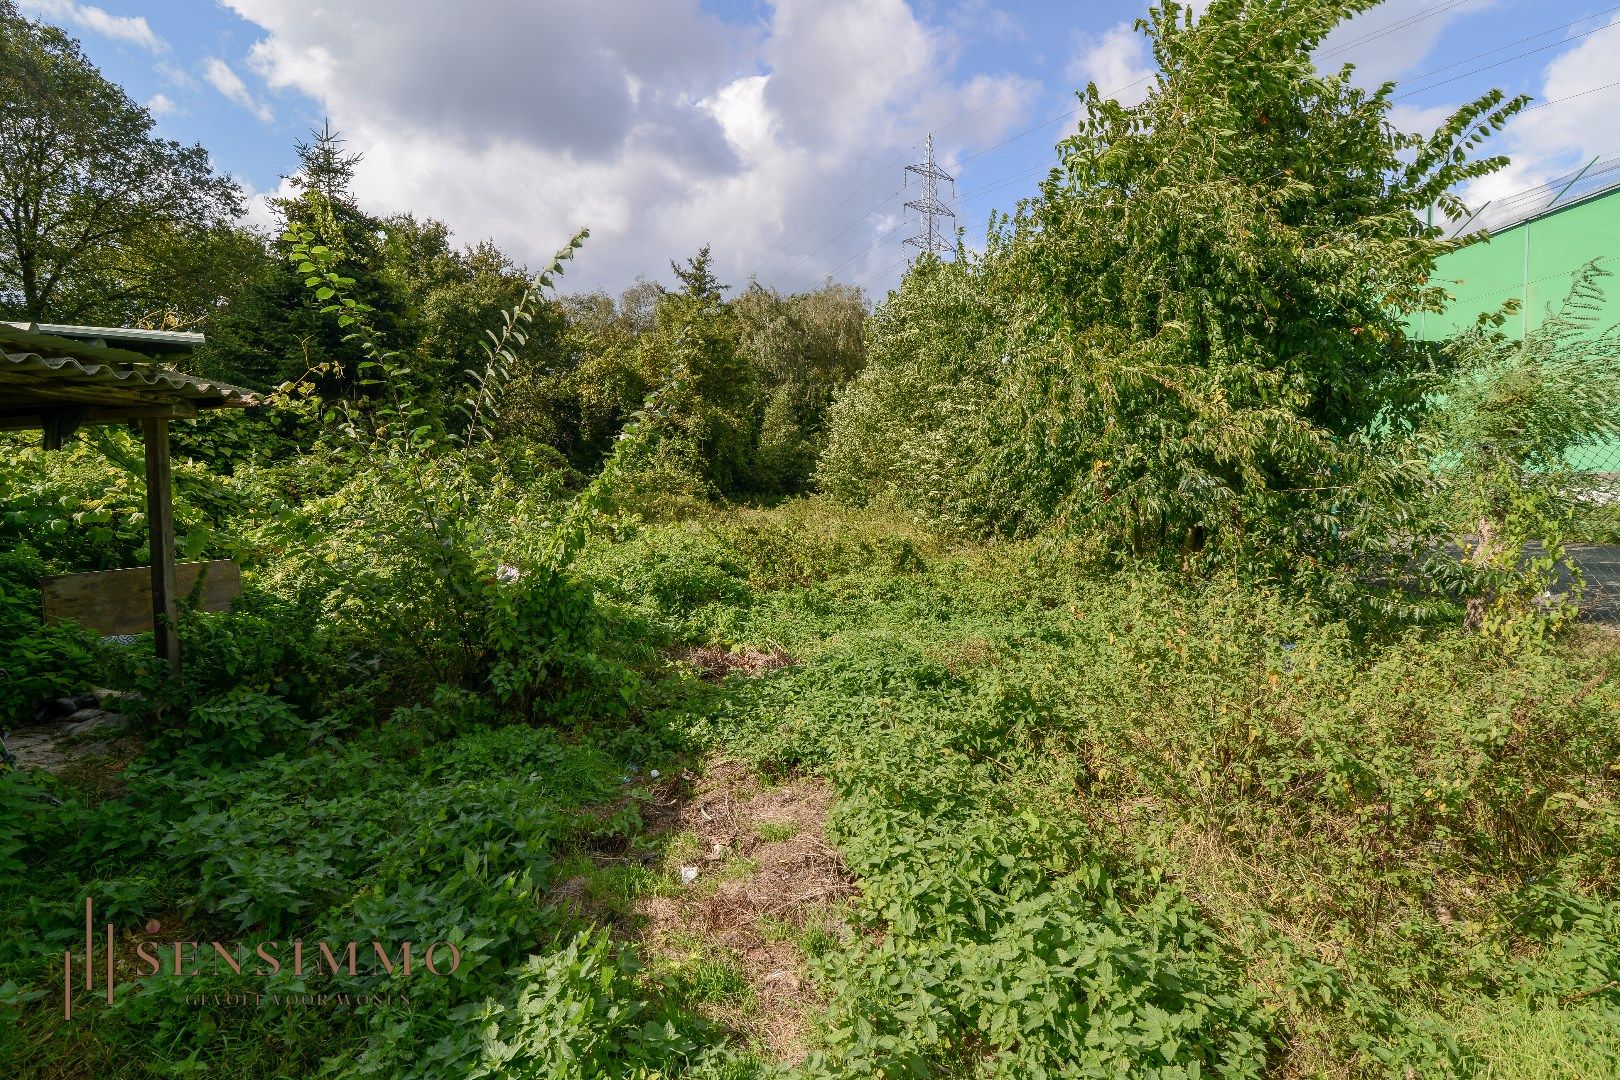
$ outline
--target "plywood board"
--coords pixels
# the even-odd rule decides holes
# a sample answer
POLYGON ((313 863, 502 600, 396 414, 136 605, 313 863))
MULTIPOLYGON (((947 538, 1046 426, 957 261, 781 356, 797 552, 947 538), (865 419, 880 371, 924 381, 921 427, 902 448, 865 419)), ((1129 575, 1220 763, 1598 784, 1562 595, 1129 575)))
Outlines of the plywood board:
MULTIPOLYGON (((153 630, 152 571, 147 567, 45 577, 41 582, 45 622, 72 620, 102 635, 137 634, 153 630)), ((241 594, 240 566, 230 560, 203 561, 176 565, 176 590, 183 603, 198 590, 198 608, 206 612, 229 611, 231 602, 241 594)))

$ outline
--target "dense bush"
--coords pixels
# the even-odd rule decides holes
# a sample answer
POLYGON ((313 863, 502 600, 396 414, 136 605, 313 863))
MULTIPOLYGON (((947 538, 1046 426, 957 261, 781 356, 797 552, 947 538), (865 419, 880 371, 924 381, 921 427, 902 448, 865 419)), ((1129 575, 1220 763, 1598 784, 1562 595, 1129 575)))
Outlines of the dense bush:
POLYGON ((1312 56, 1326 33, 1367 4, 1328 0, 1285 4, 1213 3, 1196 18, 1178 2, 1153 7, 1143 23, 1160 69, 1144 103, 1128 108, 1085 91, 1080 131, 1059 145, 1059 162, 1037 196, 995 223, 984 255, 959 250, 953 266, 922 260, 872 325, 873 362, 834 408, 822 484, 852 497, 893 499, 931 520, 977 534, 1028 535, 1052 525, 1097 533, 1116 551, 1173 565, 1227 564, 1265 574, 1292 552, 1331 558, 1351 539, 1375 549, 1399 526, 1399 464, 1367 445, 1412 423, 1433 350, 1406 335, 1402 319, 1443 299, 1427 282, 1436 257, 1461 243, 1420 222, 1424 208, 1454 205, 1451 187, 1504 165, 1502 158, 1471 159, 1473 149, 1520 106, 1493 92, 1462 108, 1429 137, 1405 136, 1387 121, 1394 86, 1364 92, 1346 71, 1319 75, 1312 56), (1373 532, 1362 515, 1373 507, 1398 519, 1373 532))
POLYGON ((42 625, 40 583, 46 563, 31 546, 23 545, 0 553, 0 730, 26 722, 45 701, 63 695, 83 692, 90 684, 102 682, 110 665, 97 637, 72 624, 42 625))
POLYGON ((1620 431, 1615 338, 1584 317, 1598 273, 1583 276, 1570 306, 1518 344, 1481 325, 1442 347, 1408 340, 1401 320, 1441 299, 1426 277, 1446 242, 1415 211, 1501 163, 1468 156, 1517 106, 1487 94, 1423 139, 1390 128, 1391 87, 1369 93, 1310 65, 1324 35, 1371 0, 1214 0, 1198 18, 1167 1, 1146 22, 1162 75, 1140 108, 1085 97, 1085 118, 1038 197, 995 225, 985 254, 922 259, 869 321, 858 289, 726 294, 704 249, 661 285, 558 301, 548 291, 584 232, 532 277, 487 243, 457 251, 438 222, 366 216, 347 190, 353 159, 328 131, 304 148, 274 266, 250 274, 211 326, 210 369, 282 386, 270 416, 215 418, 175 440, 184 553, 236 555, 247 582, 231 613, 183 615, 183 676, 39 617, 38 576, 145 559, 136 444, 116 430, 50 455, 17 443, 0 467, 0 705, 9 717, 88 681, 139 691, 137 728, 52 775, 0 770, 0 1061, 17 1075, 698 1077, 1449 1077, 1612 1073, 1620 998, 1620 653, 1546 596, 1568 503, 1567 445, 1620 431), (453 977, 412 981, 374 970, 325 982, 287 970, 147 980, 62 1017, 58 957, 78 944, 85 895, 129 938, 452 942, 461 960, 453 977), (836 883, 751 909, 731 890, 759 867, 671 830, 705 754, 814 791, 785 829, 836 883), (810 1025, 792 1061, 740 1038, 729 1017, 777 1004, 739 971, 795 960, 764 977, 810 1025), (267 998, 200 1011, 195 993, 320 991, 406 996, 361 1008, 286 1008, 267 998), (677 897, 712 921, 687 967, 659 955, 677 897), (802 491, 815 464, 829 495, 753 509, 719 501, 802 491), (1462 560, 1440 541, 1473 531, 1462 560))

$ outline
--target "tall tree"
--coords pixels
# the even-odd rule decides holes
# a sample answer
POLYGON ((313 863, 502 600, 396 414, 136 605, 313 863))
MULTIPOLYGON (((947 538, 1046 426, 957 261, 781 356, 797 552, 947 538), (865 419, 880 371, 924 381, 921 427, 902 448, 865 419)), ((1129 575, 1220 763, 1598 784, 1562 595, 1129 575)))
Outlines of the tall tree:
MULTIPOLYGON (((272 386, 315 370, 323 394, 360 395, 362 349, 321 308, 295 264, 287 261, 287 242, 278 239, 273 246, 278 257, 275 268, 246 290, 211 322, 209 342, 197 360, 207 374, 252 386, 272 386)), ((271 202, 285 229, 315 231, 338 256, 338 270, 355 281, 353 296, 370 307, 373 321, 386 340, 413 345, 401 323, 407 300, 385 270, 385 222, 361 211, 349 187, 359 155, 344 150, 342 138, 325 126, 308 141, 296 144, 301 166, 289 179, 295 194, 271 202)))
POLYGON ((655 308, 652 327, 637 339, 637 363, 652 386, 673 379, 661 419, 666 435, 689 450, 704 479, 723 492, 732 493, 750 486, 750 458, 754 429, 752 410, 757 388, 756 373, 738 348, 738 327, 733 313, 723 298, 729 286, 720 284, 712 270, 710 248, 706 244, 685 265, 670 263, 681 289, 662 293, 655 308))
POLYGON ((233 180, 215 173, 204 149, 155 137, 153 116, 100 74, 65 32, 22 18, 12 0, 0 0, 0 305, 27 319, 75 320, 93 312, 113 294, 149 292, 162 277, 157 259, 147 257, 150 238, 163 231, 200 234, 228 223, 242 212, 241 192, 233 180), (97 282, 100 270, 115 260, 124 266, 123 274, 97 282))
POLYGON ((1036 196, 996 223, 983 257, 960 249, 954 265, 923 258, 873 323, 872 362, 830 417, 834 435, 821 475, 828 488, 859 497, 890 497, 970 531, 1026 534, 1058 522, 1085 530, 1120 551, 1192 567, 1220 557, 1263 568, 1289 549, 1330 553, 1377 530, 1355 528, 1348 508, 1390 506, 1391 461, 1363 452, 1368 442, 1415 422, 1437 351, 1405 334, 1406 318, 1445 299, 1430 277, 1437 257, 1462 243, 1423 223, 1429 206, 1459 214, 1456 186, 1501 168, 1506 160, 1476 152, 1524 103, 1493 91, 1458 109, 1431 136, 1407 135, 1390 122, 1395 85, 1364 89, 1349 69, 1318 71, 1318 48, 1332 29, 1380 0, 1211 0, 1198 15, 1177 0, 1161 0, 1137 25, 1152 45, 1158 70, 1147 98, 1130 108, 1085 88, 1078 132, 1058 145, 1059 161, 1036 196))

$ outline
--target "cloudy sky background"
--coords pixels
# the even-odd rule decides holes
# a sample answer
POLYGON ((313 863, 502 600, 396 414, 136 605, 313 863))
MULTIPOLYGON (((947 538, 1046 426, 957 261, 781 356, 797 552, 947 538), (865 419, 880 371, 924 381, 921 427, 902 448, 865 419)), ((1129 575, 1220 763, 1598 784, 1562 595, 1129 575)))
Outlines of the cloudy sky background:
MULTIPOLYGON (((954 204, 971 243, 982 238, 989 214, 1031 194, 1051 161, 1053 143, 1073 128, 1073 89, 1089 80, 1127 101, 1144 94, 1152 65, 1141 38, 1129 29, 1145 0, 775 0, 470 0, 166 0, 19 0, 25 13, 71 30, 102 70, 153 111, 164 136, 202 144, 258 198, 254 220, 269 224, 262 201, 295 165, 294 143, 327 116, 364 158, 355 182, 362 205, 380 215, 406 209, 446 220, 465 243, 488 235, 520 259, 538 263, 582 225, 593 235, 567 276, 567 289, 622 288, 639 276, 668 279, 667 263, 711 243, 723 279, 740 286, 752 277, 784 289, 812 286, 828 275, 881 292, 897 281, 918 222, 904 211, 903 165, 917 158, 926 131, 957 181, 954 204)), ((1367 81, 1401 80, 1398 124, 1431 129, 1450 109, 1494 85, 1538 99, 1496 142, 1515 165, 1469 194, 1476 204, 1536 185, 1598 157, 1620 156, 1620 7, 1601 0, 1390 0, 1339 30, 1323 47, 1324 67, 1353 61, 1367 81)))

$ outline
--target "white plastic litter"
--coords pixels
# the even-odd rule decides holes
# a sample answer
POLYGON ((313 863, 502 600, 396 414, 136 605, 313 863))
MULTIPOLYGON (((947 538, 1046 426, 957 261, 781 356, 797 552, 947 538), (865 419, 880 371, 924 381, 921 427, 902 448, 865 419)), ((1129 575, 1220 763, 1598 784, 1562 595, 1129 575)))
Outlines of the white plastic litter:
POLYGON ((696 879, 698 875, 698 868, 695 866, 684 866, 680 868, 680 875, 682 883, 686 885, 691 885, 696 879))

